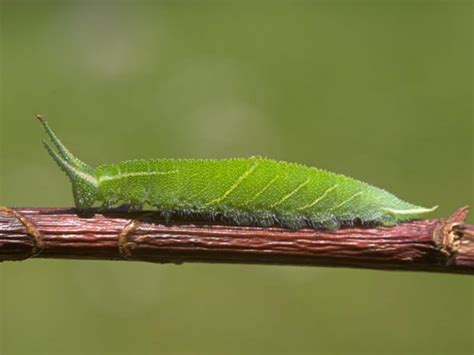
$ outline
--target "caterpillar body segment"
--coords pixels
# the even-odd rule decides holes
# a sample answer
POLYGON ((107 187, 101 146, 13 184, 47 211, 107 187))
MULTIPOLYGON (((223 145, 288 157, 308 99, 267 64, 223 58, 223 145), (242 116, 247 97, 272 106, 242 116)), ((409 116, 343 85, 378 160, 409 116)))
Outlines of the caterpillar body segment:
POLYGON ((291 228, 300 228, 304 227, 334 229, 342 225, 362 224, 391 225, 418 217, 422 214, 433 211, 436 207, 429 209, 417 206, 401 200, 384 190, 342 175, 303 165, 278 161, 260 157, 215 160, 205 159, 171 159, 137 160, 101 165, 94 169, 77 159, 64 147, 43 118, 38 116, 57 151, 45 143, 47 151, 60 167, 65 171, 72 182, 76 206, 82 209, 90 208, 96 201, 103 203, 106 208, 126 204, 138 209, 145 205, 154 206, 165 218, 173 215, 202 219, 208 221, 218 219, 241 225, 271 226, 276 225, 291 228))

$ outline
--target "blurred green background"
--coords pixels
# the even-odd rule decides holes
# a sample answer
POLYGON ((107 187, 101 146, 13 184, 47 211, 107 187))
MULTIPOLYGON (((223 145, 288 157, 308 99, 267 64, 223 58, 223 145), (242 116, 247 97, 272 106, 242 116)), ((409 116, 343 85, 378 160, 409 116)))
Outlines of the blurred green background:
MULTIPOLYGON (((70 183, 49 158, 40 143, 43 132, 32 116, 41 111, 73 153, 92 165, 135 158, 180 157, 247 157, 255 154, 312 165, 349 175, 384 188, 405 199, 424 206, 441 205, 433 217, 447 216, 457 208, 473 202, 473 72, 473 10, 472 1, 295 1, 165 1, 2 1, 1 138, 0 204, 10 206, 72 206, 70 183)), ((296 267, 185 264, 180 266, 125 262, 33 260, 0 265, 0 354, 473 354, 473 282, 468 276, 296 267)))

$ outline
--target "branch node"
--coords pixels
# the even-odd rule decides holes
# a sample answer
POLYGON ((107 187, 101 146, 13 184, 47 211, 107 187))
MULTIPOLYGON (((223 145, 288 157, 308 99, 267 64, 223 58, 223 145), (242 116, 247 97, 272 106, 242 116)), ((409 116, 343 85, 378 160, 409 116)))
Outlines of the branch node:
POLYGON ((16 218, 24 227, 27 235, 30 236, 33 242, 33 246, 30 254, 26 256, 23 260, 33 257, 38 256, 44 249, 44 243, 42 234, 38 230, 34 224, 28 219, 18 212, 14 210, 4 206, 0 206, 0 214, 2 214, 16 218))
POLYGON ((440 219, 433 233, 433 240, 437 248, 447 259, 447 264, 451 258, 460 248, 462 240, 465 236, 462 228, 464 219, 466 218, 469 210, 469 206, 461 208, 454 212, 452 216, 446 220, 444 219, 440 219))
POLYGON ((129 260, 133 260, 132 250, 137 246, 137 242, 130 242, 128 239, 129 235, 134 233, 139 227, 143 222, 138 219, 133 219, 128 222, 122 230, 119 235, 118 242, 118 248, 121 254, 125 259, 129 260))

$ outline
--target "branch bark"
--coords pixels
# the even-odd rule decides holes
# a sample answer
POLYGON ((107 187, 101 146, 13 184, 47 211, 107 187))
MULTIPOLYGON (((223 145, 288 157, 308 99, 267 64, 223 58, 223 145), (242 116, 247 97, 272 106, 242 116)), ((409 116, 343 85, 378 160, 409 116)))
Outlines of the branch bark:
POLYGON ((32 257, 41 258, 120 260, 130 260, 169 263, 198 262, 219 263, 301 265, 366 268, 474 274, 474 225, 463 224, 468 211, 467 207, 460 209, 447 219, 411 221, 392 227, 353 227, 330 231, 306 229, 294 231, 282 228, 270 228, 248 227, 181 221, 165 224, 150 212, 134 212, 112 211, 105 213, 95 212, 88 216, 79 216, 75 209, 58 209, 36 208, 12 209, 0 206, 0 261, 11 260, 23 260, 32 257))

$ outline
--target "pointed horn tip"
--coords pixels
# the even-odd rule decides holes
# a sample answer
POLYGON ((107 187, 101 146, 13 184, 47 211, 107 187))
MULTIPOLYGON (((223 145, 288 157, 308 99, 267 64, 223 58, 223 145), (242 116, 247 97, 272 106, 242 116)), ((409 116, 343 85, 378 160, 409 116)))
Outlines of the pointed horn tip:
POLYGON ((44 117, 43 115, 38 113, 38 114, 35 115, 35 118, 42 122, 44 122, 44 117))

